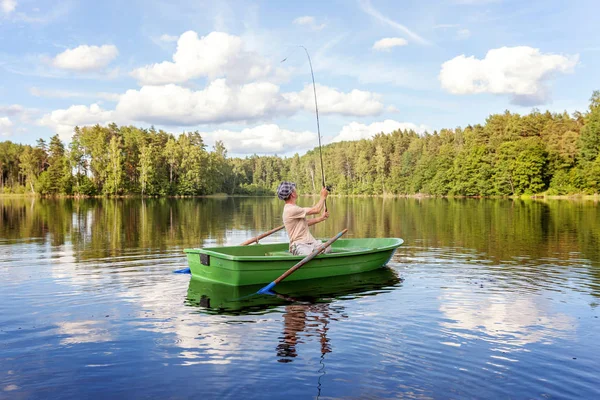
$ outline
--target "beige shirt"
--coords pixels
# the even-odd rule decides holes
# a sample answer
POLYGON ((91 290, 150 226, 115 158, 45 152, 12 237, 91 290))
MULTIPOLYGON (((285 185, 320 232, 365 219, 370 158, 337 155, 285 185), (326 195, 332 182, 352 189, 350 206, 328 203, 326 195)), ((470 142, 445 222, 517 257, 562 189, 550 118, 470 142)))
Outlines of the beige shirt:
POLYGON ((309 243, 316 241, 309 231, 308 222, 306 218, 306 214, 311 208, 304 208, 291 204, 285 204, 283 212, 283 221, 290 240, 290 246, 295 243, 309 243))

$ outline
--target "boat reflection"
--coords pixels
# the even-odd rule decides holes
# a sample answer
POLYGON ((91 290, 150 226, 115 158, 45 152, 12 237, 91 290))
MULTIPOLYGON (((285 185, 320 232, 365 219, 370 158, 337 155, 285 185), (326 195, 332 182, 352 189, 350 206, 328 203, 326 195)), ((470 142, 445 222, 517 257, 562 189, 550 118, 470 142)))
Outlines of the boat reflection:
POLYGON ((260 295, 256 292, 265 285, 239 286, 232 286, 198 280, 193 278, 190 280, 186 302, 188 306, 198 307, 200 312, 212 314, 229 314, 233 315, 266 313, 277 307, 293 303, 297 305, 314 305, 318 303, 327 303, 339 298, 350 298, 375 295, 383 291, 388 291, 399 285, 403 281, 394 270, 388 267, 363 273, 310 280, 283 282, 277 285, 275 295, 260 295))
POLYGON ((350 300, 355 298, 374 295, 393 290, 401 284, 402 280, 392 268, 382 268, 377 270, 357 274, 311 280, 284 282, 278 285, 273 295, 260 295, 256 293, 263 285, 243 287, 237 287, 191 279, 189 285, 186 304, 198 308, 200 312, 210 314, 239 315, 258 314, 282 311, 283 323, 283 330, 275 350, 280 363, 291 363, 298 355, 297 345, 316 339, 320 345, 320 374, 324 374, 324 356, 333 351, 328 334, 331 322, 347 318, 343 302, 333 300, 350 300))

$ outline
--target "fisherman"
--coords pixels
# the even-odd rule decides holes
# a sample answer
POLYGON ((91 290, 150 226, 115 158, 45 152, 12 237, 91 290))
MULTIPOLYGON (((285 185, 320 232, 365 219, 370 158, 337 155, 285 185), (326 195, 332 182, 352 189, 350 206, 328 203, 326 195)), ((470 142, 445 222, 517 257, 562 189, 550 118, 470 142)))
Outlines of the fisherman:
MULTIPOLYGON (((315 239, 311 234, 308 227, 324 221, 329 217, 329 213, 324 209, 325 201, 329 193, 325 187, 321 189, 319 201, 313 207, 301 207, 296 204, 298 197, 295 183, 285 181, 280 183, 277 189, 277 196, 286 202, 283 211, 283 222, 289 237, 289 250, 294 255, 309 255, 320 246, 324 243, 315 239), (321 217, 307 219, 307 215, 315 215, 321 213, 321 217)), ((331 253, 331 247, 327 247, 324 253, 331 253)))

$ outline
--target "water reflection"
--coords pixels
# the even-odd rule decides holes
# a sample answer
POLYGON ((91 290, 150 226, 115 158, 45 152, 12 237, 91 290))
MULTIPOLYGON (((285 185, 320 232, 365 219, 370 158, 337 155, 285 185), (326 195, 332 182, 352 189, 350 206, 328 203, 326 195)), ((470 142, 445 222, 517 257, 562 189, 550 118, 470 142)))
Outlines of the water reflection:
MULTIPOLYGON (((595 201, 568 201, 444 199, 395 199, 331 198, 328 224, 319 224, 314 227, 316 237, 330 237, 344 228, 349 228, 348 237, 403 237, 409 244, 420 239, 424 246, 443 248, 459 247, 485 251, 490 260, 498 262, 516 257, 543 258, 567 258, 574 253, 587 260, 600 260, 600 208, 595 201)), ((208 245, 237 244, 252 236, 281 224, 281 204, 275 199, 252 198, 150 199, 96 199, 80 200, 70 199, 0 198, 0 240, 6 243, 45 238, 54 246, 71 242, 78 261, 87 259, 117 256, 126 249, 163 251, 208 245)), ((286 240, 285 232, 278 232, 270 240, 286 240)), ((300 202, 308 204, 313 200, 302 198, 300 202)), ((596 271, 595 280, 600 284, 600 274, 596 271)))
POLYGON ((107 342, 113 339, 108 327, 104 327, 99 321, 89 320, 85 321, 66 321, 58 323, 58 335, 65 336, 61 341, 62 346, 63 345, 86 343, 96 343, 107 342))
POLYGON ((348 318, 343 305, 336 303, 338 299, 348 300, 361 297, 372 296, 392 290, 400 285, 402 280, 394 270, 388 267, 359 274, 312 280, 284 282, 279 285, 274 295, 260 295, 256 294, 262 285, 237 287, 193 279, 190 280, 187 297, 187 305, 199 308, 200 312, 221 315, 254 315, 282 309, 283 328, 276 349, 277 361, 283 363, 292 362, 298 355, 298 345, 309 341, 318 340, 322 357, 333 350, 332 344, 328 336, 330 322, 348 318))
POLYGON ((310 304, 329 302, 339 298, 353 298, 372 295, 391 290, 401 284, 402 280, 394 270, 389 267, 363 273, 309 280, 284 282, 277 285, 275 295, 258 295, 257 291, 265 285, 233 286, 191 278, 189 284, 186 304, 197 307, 203 312, 211 314, 230 314, 234 315, 255 314, 263 314, 273 308, 293 302, 302 302, 310 304))
POLYGON ((552 311, 550 305, 537 297, 533 298, 528 295, 515 297, 513 293, 496 293, 486 296, 479 296, 477 301, 473 303, 472 294, 467 295, 459 290, 445 291, 440 298, 440 311, 444 313, 446 320, 440 324, 456 336, 470 340, 476 338, 509 345, 515 348, 538 342, 548 344, 557 339, 568 339, 578 327, 576 319, 563 313, 552 311))
POLYGON ((322 356, 332 351, 330 340, 327 335, 329 329, 329 325, 332 320, 337 321, 339 317, 347 318, 347 315, 343 314, 344 307, 337 307, 333 308, 327 303, 323 304, 293 304, 285 306, 285 310, 283 314, 284 326, 280 342, 277 347, 278 362, 291 362, 298 354, 297 345, 303 342, 302 335, 307 339, 317 337, 320 344, 320 352, 322 356))
MULTIPOLYGON (((246 397, 307 398, 322 394, 328 398, 444 397, 484 398, 598 398, 598 331, 600 286, 600 215, 598 203, 560 201, 331 198, 329 223, 316 225, 316 237, 328 237, 348 226, 350 237, 403 237, 406 242, 393 258, 390 269, 311 282, 282 282, 275 297, 253 295, 260 287, 240 288, 206 283, 170 272, 187 264, 182 248, 238 243, 280 224, 281 204, 275 199, 242 198, 228 199, 93 200, 0 198, 0 390, 15 398, 69 398, 202 397, 239 398, 239 387, 246 397)), ((267 241, 286 241, 283 231, 267 241)))

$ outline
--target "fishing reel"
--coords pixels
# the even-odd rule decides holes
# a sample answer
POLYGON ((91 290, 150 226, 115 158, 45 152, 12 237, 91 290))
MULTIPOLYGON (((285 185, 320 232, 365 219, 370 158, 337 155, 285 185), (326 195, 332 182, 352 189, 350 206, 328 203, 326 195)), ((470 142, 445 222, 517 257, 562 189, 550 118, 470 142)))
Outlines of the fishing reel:
POLYGON ((325 187, 328 192, 331 192, 332 191, 332 187, 330 185, 326 185, 325 187))

